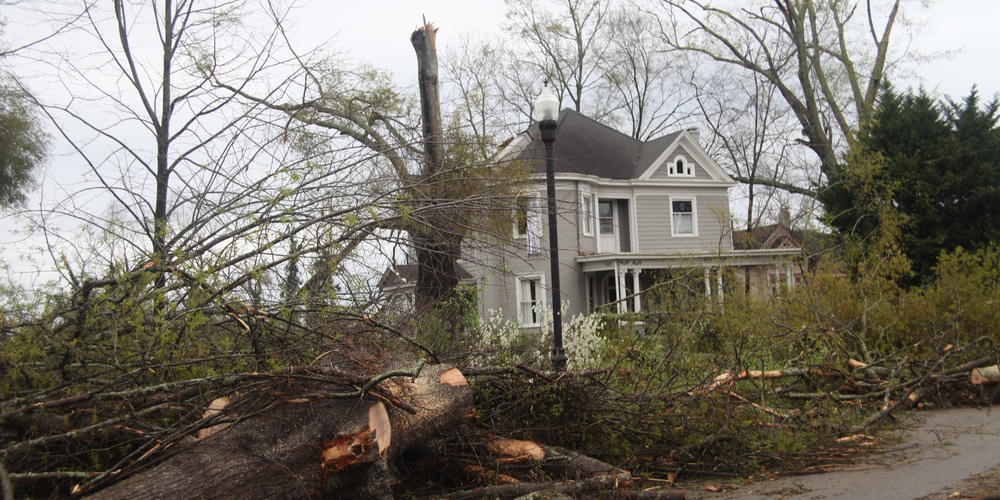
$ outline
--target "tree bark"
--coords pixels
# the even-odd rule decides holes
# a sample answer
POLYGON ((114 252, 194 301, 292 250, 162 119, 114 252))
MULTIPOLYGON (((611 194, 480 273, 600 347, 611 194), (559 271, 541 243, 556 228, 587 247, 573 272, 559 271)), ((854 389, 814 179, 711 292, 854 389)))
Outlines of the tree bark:
POLYGON ((456 268, 460 245, 456 245, 444 240, 448 238, 444 231, 440 231, 436 237, 424 236, 416 236, 412 238, 416 246, 418 267, 417 280, 415 286, 415 294, 418 310, 424 310, 424 306, 429 306, 448 298, 459 282, 456 268))
MULTIPOLYGON (((421 176, 425 181, 425 186, 418 186, 427 191, 421 198, 429 205, 437 204, 440 195, 430 191, 440 189, 444 168, 444 149, 436 47, 436 29, 425 21, 424 25, 413 32, 410 39, 417 56, 419 92, 420 96, 424 155, 421 176)), ((422 223, 409 231, 417 252, 418 274, 415 289, 415 302, 419 309, 433 304, 448 297, 457 285, 456 263, 460 253, 461 237, 449 230, 448 214, 435 212, 430 224, 422 223)))
POLYGON ((211 435, 168 459, 160 465, 97 492, 87 498, 97 499, 248 498, 392 498, 388 483, 387 461, 405 450, 430 441, 439 431, 454 426, 472 407, 472 393, 460 371, 445 364, 426 367, 413 382, 396 379, 384 384, 387 390, 417 412, 413 415, 384 406, 383 402, 364 399, 286 399, 273 404, 261 413, 211 435))

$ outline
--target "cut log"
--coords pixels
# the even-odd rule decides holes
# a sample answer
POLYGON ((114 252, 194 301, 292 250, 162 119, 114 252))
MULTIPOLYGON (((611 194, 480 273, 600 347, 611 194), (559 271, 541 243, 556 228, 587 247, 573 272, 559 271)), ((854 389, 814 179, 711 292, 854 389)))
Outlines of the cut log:
MULTIPOLYGON (((230 400, 228 397, 220 397, 213 400, 209 405, 203 415, 203 418, 210 418, 224 411, 230 400)), ((228 427, 228 424, 219 424, 198 430, 197 439, 204 439, 228 427)))
POLYGON ((501 438, 492 440, 486 443, 486 448, 494 453, 511 457, 516 460, 527 459, 542 460, 545 456, 545 450, 541 445, 532 441, 528 441, 508 439, 501 438))
POLYGON ((97 492, 87 498, 102 499, 243 498, 391 498, 388 482, 387 460, 410 448, 432 440, 442 430, 452 427, 471 410, 472 390, 452 366, 426 366, 415 380, 395 378, 385 384, 395 397, 416 410, 415 414, 387 408, 383 402, 364 399, 314 399, 300 403, 281 400, 239 422, 206 437, 154 467, 97 492))
POLYGON ((624 481, 631 477, 629 472, 602 461, 593 458, 561 447, 544 445, 536 442, 501 438, 497 438, 485 443, 486 448, 493 453, 510 457, 507 461, 517 461, 532 460, 540 462, 542 468, 555 473, 560 477, 567 479, 579 479, 604 474, 612 474, 624 481))
POLYGON ((981 385, 991 383, 996 383, 1000 382, 1000 365, 993 365, 991 366, 981 367, 972 369, 970 375, 970 383, 974 385, 981 385))

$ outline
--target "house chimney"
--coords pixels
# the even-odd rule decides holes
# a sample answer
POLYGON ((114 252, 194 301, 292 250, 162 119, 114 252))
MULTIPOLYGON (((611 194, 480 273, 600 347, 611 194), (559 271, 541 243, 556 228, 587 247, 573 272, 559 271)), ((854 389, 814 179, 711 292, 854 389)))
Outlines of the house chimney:
POLYGON ((782 207, 779 212, 778 223, 787 228, 791 229, 791 219, 790 212, 788 207, 782 207))
POLYGON ((686 131, 689 135, 691 135, 696 143, 700 143, 700 138, 699 129, 696 127, 690 127, 692 128, 687 128, 686 131))

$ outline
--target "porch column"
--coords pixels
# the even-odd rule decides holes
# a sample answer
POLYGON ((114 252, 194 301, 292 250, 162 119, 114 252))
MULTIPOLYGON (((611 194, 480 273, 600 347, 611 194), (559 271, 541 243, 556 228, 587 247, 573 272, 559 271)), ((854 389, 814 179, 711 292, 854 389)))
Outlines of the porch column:
POLYGON ((786 266, 786 281, 787 289, 790 290, 794 287, 793 266, 789 262, 786 266))
POLYGON ((641 311, 640 281, 641 268, 633 268, 632 271, 633 284, 634 304, 634 311, 638 313, 641 311))
POLYGON ((705 266, 704 271, 704 278, 705 294, 706 298, 710 299, 712 294, 711 291, 710 268, 705 266))
POLYGON ((720 304, 724 302, 723 279, 723 267, 717 267, 717 288, 718 300, 720 304))
POLYGON ((619 313, 625 313, 625 302, 622 300, 624 287, 622 282, 624 275, 624 270, 620 269, 617 260, 615 263, 614 276, 615 288, 616 310, 619 313))
POLYGON ((622 280, 621 273, 618 267, 618 262, 616 259, 615 264, 615 269, 611 272, 615 273, 615 312, 622 313, 622 280))

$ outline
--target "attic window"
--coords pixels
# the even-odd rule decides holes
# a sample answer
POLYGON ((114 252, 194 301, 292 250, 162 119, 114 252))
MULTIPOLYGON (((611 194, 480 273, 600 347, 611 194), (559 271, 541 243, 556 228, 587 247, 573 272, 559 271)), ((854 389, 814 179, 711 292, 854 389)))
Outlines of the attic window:
POLYGON ((668 176, 681 176, 694 177, 694 171, 693 164, 688 161, 684 156, 676 156, 668 166, 668 176))

